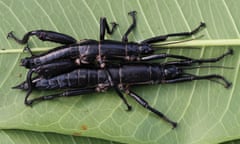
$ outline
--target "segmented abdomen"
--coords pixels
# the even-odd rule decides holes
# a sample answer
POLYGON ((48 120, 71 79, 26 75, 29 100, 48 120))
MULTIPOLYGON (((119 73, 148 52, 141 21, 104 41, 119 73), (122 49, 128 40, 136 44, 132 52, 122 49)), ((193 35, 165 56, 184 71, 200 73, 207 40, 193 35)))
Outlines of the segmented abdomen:
MULTIPOLYGON (((106 71, 103 69, 95 69, 79 68, 69 73, 63 74, 52 78, 46 79, 42 78, 36 81, 34 86, 38 89, 55 89, 76 88, 95 87, 99 84, 105 84, 106 86, 110 86, 109 78, 106 71)), ((115 84, 124 84, 122 85, 128 84, 132 85, 145 84, 151 84, 158 83, 160 82, 158 81, 162 79, 162 75, 161 68, 158 66, 146 65, 125 65, 125 66, 110 68, 108 69, 111 75, 111 78, 115 84)))

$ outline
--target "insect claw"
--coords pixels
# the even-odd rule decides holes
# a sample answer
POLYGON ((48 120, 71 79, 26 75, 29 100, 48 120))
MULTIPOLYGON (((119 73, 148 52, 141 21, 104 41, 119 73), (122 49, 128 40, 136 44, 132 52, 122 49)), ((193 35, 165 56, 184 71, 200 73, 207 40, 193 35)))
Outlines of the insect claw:
POLYGON ((112 27, 118 26, 119 24, 115 22, 114 22, 109 23, 113 26, 112 27))
POLYGON ((128 105, 126 111, 131 111, 132 110, 132 106, 130 105, 128 105))
POLYGON ((233 83, 227 83, 225 87, 226 88, 230 88, 232 84, 233 83))
POLYGON ((26 106, 28 106, 32 107, 33 101, 31 100, 27 100, 24 102, 26 106))
POLYGON ((13 31, 9 32, 7 35, 7 39, 14 37, 13 36, 13 31))
POLYGON ((200 23, 200 27, 206 27, 206 23, 202 22, 200 23))
POLYGON ((138 13, 135 11, 130 11, 128 14, 132 16, 134 16, 138 13))
POLYGON ((229 48, 228 50, 228 54, 233 55, 234 53, 233 49, 229 48))
POLYGON ((173 127, 171 128, 174 129, 177 127, 177 123, 175 122, 173 122, 171 123, 173 127))

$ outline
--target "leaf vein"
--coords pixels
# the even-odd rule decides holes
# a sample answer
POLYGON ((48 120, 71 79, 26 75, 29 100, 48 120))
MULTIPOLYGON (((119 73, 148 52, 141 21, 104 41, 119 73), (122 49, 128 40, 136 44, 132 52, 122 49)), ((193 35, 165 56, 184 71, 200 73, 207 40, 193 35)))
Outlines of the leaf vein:
POLYGON ((41 4, 36 0, 34 0, 34 1, 42 11, 47 17, 49 21, 55 29, 55 30, 59 31, 57 28, 57 27, 54 23, 52 19, 48 14, 41 4))
POLYGON ((227 13, 229 16, 235 30, 239 38, 240 36, 240 35, 236 25, 235 21, 232 16, 230 11, 229 10, 229 9, 225 1, 226 0, 223 0, 223 5, 225 6, 227 13))
POLYGON ((77 37, 77 34, 72 25, 63 7, 61 3, 61 2, 58 1, 60 0, 57 0, 58 3, 60 8, 62 11, 64 16, 67 21, 67 22, 72 30, 75 36, 77 37))

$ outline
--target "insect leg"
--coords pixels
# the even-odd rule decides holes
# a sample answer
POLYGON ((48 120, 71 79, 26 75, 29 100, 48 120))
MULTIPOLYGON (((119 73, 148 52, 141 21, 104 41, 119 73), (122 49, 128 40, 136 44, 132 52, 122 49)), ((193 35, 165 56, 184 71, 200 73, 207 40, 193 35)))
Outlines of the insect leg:
POLYGON ((189 66, 195 63, 201 64, 204 63, 213 63, 219 61, 224 58, 224 57, 228 55, 232 55, 233 54, 233 50, 232 49, 228 49, 228 51, 218 57, 214 58, 202 59, 191 59, 180 61, 178 61, 168 62, 163 65, 176 65, 185 66, 189 66))
POLYGON ((65 97, 76 96, 84 94, 93 93, 91 92, 96 92, 96 89, 94 88, 83 88, 79 89, 75 89, 67 90, 61 93, 55 94, 44 96, 43 96, 29 100, 25 101, 25 104, 29 106, 33 106, 31 105, 35 102, 38 102, 47 100, 51 100, 59 97, 65 97))
POLYGON ((77 42, 74 38, 68 35, 52 31, 40 30, 33 30, 35 31, 31 31, 25 34, 22 39, 17 38, 13 33, 13 32, 8 33, 7 38, 11 38, 13 39, 20 44, 26 44, 31 36, 37 36, 40 40, 45 41, 49 41, 62 44, 73 44, 77 42))
POLYGON ((147 101, 146 101, 142 98, 132 91, 128 89, 125 89, 125 92, 130 96, 133 98, 141 105, 145 108, 147 109, 161 118, 167 122, 172 125, 173 128, 176 128, 177 127, 177 123, 173 121, 172 121, 168 118, 162 113, 150 106, 147 101))
POLYGON ((136 27, 136 13, 138 12, 134 11, 132 11, 128 13, 132 18, 133 22, 132 23, 129 27, 125 33, 122 38, 122 42, 128 42, 128 36, 131 31, 136 27))
POLYGON ((29 97, 32 91, 32 85, 33 87, 32 79, 32 75, 34 71, 32 69, 28 71, 27 77, 26 81, 28 85, 27 93, 25 97, 24 103, 27 105, 29 105, 28 101, 28 97, 29 97))
POLYGON ((112 79, 112 76, 109 70, 105 68, 104 69, 108 77, 108 80, 110 84, 114 89, 118 95, 123 101, 124 103, 127 107, 127 111, 130 111, 132 108, 132 106, 128 103, 126 99, 123 95, 119 87, 116 85, 112 79))
POLYGON ((191 74, 186 74, 182 76, 181 77, 169 80, 164 80, 160 83, 175 83, 189 81, 197 80, 201 80, 205 79, 207 80, 211 80, 218 83, 223 85, 227 88, 229 88, 231 86, 231 82, 227 81, 223 76, 215 74, 210 75, 198 76, 191 74), (222 82, 218 81, 216 81, 216 79, 218 80, 222 80, 222 82))
POLYGON ((201 28, 207 27, 206 26, 206 24, 202 22, 201 22, 199 26, 190 32, 185 32, 175 33, 164 35, 153 37, 145 40, 140 43, 149 43, 147 44, 158 42, 164 41, 168 39, 170 37, 185 36, 191 36, 195 34, 201 30, 201 28))
POLYGON ((97 57, 98 60, 97 60, 101 68, 103 68, 103 69, 105 72, 108 78, 108 81, 111 87, 113 87, 115 91, 118 95, 123 101, 124 103, 127 107, 127 111, 129 111, 133 108, 131 106, 127 101, 121 92, 119 88, 114 82, 112 79, 112 76, 109 70, 107 69, 105 64, 102 60, 101 56, 97 57))
POLYGON ((100 40, 104 40, 105 34, 105 30, 107 30, 107 33, 111 35, 114 31, 116 28, 116 27, 118 24, 114 22, 111 22, 112 28, 111 30, 107 22, 107 20, 105 17, 101 17, 100 20, 100 40))
POLYGON ((123 95, 119 88, 115 86, 114 88, 119 97, 122 99, 124 103, 127 107, 127 111, 131 111, 132 110, 132 106, 129 104, 128 103, 126 99, 123 95))

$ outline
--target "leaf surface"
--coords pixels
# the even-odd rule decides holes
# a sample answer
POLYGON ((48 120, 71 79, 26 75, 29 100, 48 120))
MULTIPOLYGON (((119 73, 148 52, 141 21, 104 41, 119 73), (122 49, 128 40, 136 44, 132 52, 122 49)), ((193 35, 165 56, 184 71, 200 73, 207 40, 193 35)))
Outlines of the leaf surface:
MULTIPOLYGON (((208 69, 192 70, 193 74, 201 75, 216 73, 222 75, 234 84, 229 90, 216 83, 208 81, 202 81, 176 84, 145 86, 136 87, 132 89, 150 103, 154 107, 164 113, 171 119, 179 123, 179 127, 173 130, 168 124, 137 104, 133 99, 127 98, 134 108, 132 112, 126 112, 123 104, 114 91, 69 98, 62 98, 37 104, 32 107, 26 107, 23 103, 25 92, 11 89, 11 87, 17 85, 25 79, 27 70, 19 66, 20 59, 31 55, 25 53, 7 54, 0 54, 0 125, 1 129, 18 129, 42 132, 51 132, 69 135, 94 137, 126 143, 217 143, 240 138, 240 110, 239 106, 240 96, 240 76, 239 78, 240 50, 233 46, 234 54, 213 65, 232 66, 234 70, 222 69, 208 69)), ((207 28, 198 35, 204 34, 204 39, 236 39, 240 37, 239 5, 240 1, 232 0, 225 1, 213 0, 171 0, 167 1, 161 0, 151 0, 147 1, 139 0, 130 1, 120 0, 116 1, 108 0, 99 1, 75 0, 64 1, 58 0, 47 1, 31 0, 20 1, 14 0, 1 0, 0 5, 0 49, 15 49, 25 47, 5 38, 8 32, 14 31, 19 37, 31 30, 44 29, 56 31, 68 34, 80 40, 86 38, 99 39, 99 19, 103 16, 107 17, 108 22, 115 21, 119 24, 117 31, 111 36, 107 35, 108 39, 120 40, 125 31, 132 22, 127 13, 132 10, 137 10, 137 28, 129 35, 129 40, 139 41, 162 34, 193 30, 202 20, 207 24, 207 28)), ((227 51, 227 47, 201 47, 201 50, 168 50, 169 53, 184 55, 196 58, 216 57, 227 51)), ((58 45, 32 38, 29 42, 30 47, 35 48, 53 47, 58 45)), ((37 97, 50 93, 45 91, 35 91, 30 97, 37 97)))

